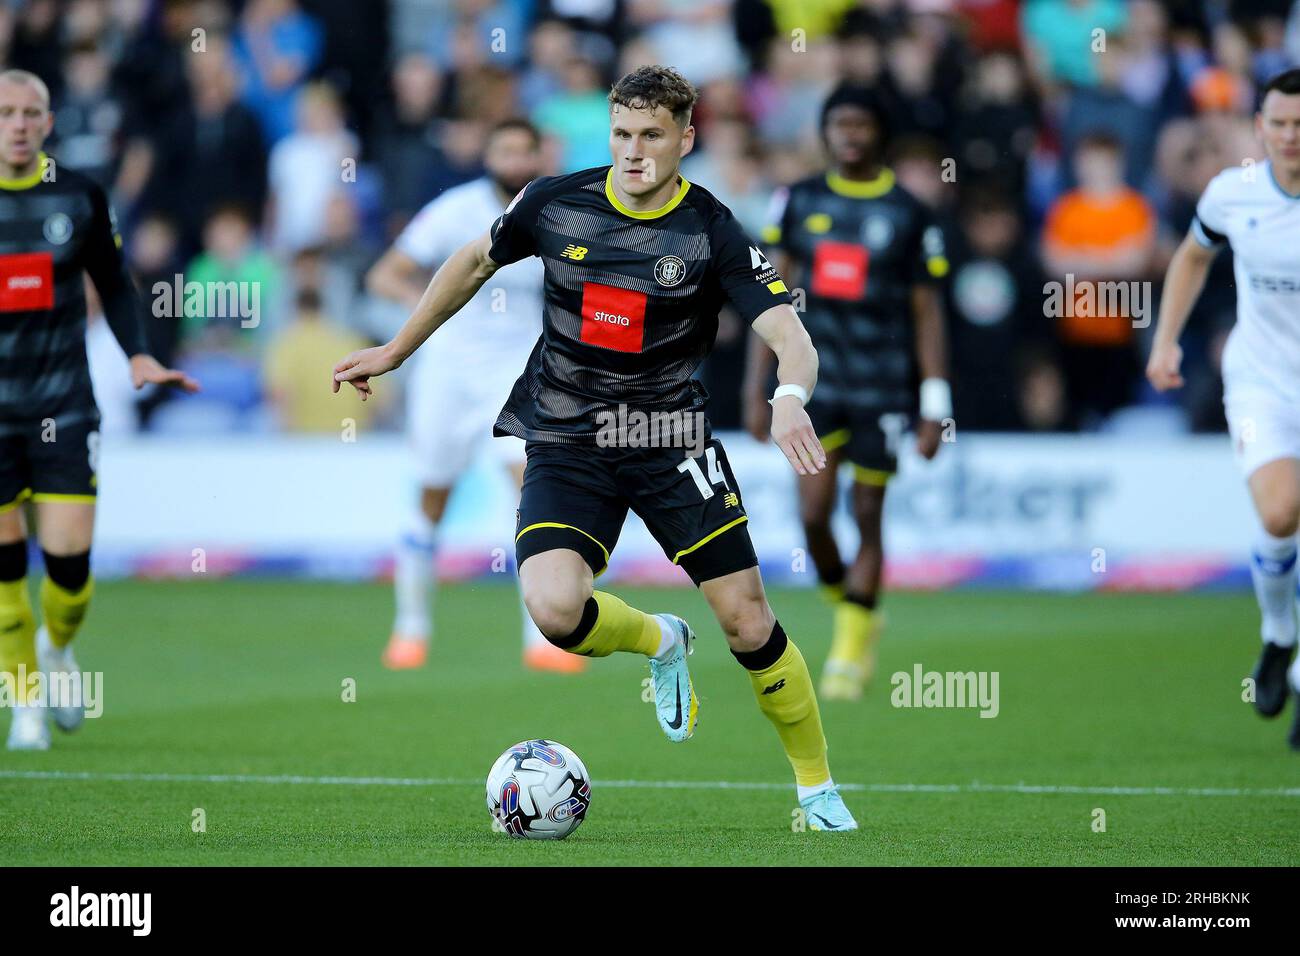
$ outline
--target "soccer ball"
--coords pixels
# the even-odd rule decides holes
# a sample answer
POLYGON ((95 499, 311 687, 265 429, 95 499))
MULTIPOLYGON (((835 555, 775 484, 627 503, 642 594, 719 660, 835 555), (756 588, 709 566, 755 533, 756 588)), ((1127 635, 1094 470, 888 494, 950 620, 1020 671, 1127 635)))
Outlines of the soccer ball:
POLYGON ((577 829, 585 817, 590 801, 590 785, 586 768, 574 752, 555 741, 536 739, 517 743, 500 756, 492 766, 486 781, 487 806, 498 828, 514 838, 547 839, 563 839, 577 829))

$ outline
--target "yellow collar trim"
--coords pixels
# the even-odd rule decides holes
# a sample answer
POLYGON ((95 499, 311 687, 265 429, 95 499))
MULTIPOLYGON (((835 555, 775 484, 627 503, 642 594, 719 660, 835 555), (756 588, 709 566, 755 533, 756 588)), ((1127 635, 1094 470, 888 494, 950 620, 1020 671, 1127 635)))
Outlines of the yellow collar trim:
POLYGON ((833 172, 826 175, 826 182, 830 189, 837 194, 852 198, 877 198, 889 192, 895 184, 896 178, 892 169, 884 167, 875 179, 863 181, 847 179, 833 172))
POLYGON ((639 211, 631 209, 621 202, 617 197, 613 188, 613 167, 611 166, 607 174, 605 186, 605 195, 612 206, 619 212, 629 217, 643 220, 659 218, 666 215, 678 206, 686 195, 691 184, 681 176, 681 184, 676 194, 664 205, 653 210, 639 211))
POLYGON ((40 183, 48 161, 46 154, 42 151, 38 153, 36 171, 24 177, 13 179, 0 178, 0 189, 9 190, 22 190, 30 188, 40 183))

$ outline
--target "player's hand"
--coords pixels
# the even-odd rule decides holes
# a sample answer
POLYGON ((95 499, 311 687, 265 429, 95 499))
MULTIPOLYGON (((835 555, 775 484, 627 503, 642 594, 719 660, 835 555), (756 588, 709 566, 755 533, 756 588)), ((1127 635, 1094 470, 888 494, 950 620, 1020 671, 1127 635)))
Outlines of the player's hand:
POLYGON ((1183 352, 1177 343, 1165 344, 1157 343, 1153 348, 1147 365, 1146 376, 1155 389, 1160 392, 1182 387, 1184 383, 1180 370, 1183 352))
POLYGON ((928 419, 920 419, 917 429, 917 450, 921 456, 927 460, 933 460, 941 444, 943 427, 941 423, 928 419))
POLYGON ((761 395, 745 396, 743 412, 745 429, 754 438, 761 443, 766 443, 769 439, 769 435, 772 423, 771 408, 766 398, 761 395))
POLYGON ((343 382, 351 384, 364 401, 374 393, 368 379, 383 374, 396 368, 399 363, 394 360, 386 345, 361 350, 350 354, 334 367, 332 379, 332 391, 338 393, 343 382))
POLYGON ((148 384, 153 384, 177 387, 188 393, 195 393, 201 389, 197 381, 182 371, 166 368, 152 356, 146 353, 140 353, 130 358, 130 372, 133 385, 137 390, 148 384))
POLYGON ((816 434, 809 417, 798 397, 791 395, 785 395, 771 402, 772 412, 771 435, 799 476, 815 475, 826 467, 826 454, 816 434))

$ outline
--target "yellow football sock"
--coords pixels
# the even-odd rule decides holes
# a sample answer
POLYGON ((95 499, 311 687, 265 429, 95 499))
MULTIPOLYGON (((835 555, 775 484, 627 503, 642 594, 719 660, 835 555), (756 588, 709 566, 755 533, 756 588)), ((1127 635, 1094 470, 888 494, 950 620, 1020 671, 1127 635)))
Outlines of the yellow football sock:
POLYGON ((836 605, 844 599, 844 587, 842 583, 829 584, 825 583, 820 583, 818 587, 823 599, 832 605, 836 605))
POLYGON ((88 579, 79 591, 72 592, 53 582, 49 577, 44 577, 40 586, 40 599, 44 624, 54 646, 62 648, 70 643, 84 619, 93 590, 93 577, 88 579))
POLYGON ((632 652, 652 657, 658 650, 663 636, 657 618, 628 605, 619 598, 606 592, 595 591, 593 596, 598 606, 597 618, 591 629, 581 642, 567 649, 572 653, 601 658, 617 651, 632 652))
POLYGON ((16 702, 23 703, 27 701, 27 680, 38 671, 35 638, 36 624, 25 578, 17 581, 0 582, 0 671, 7 675, 6 679, 13 681, 16 702))
POLYGON ((834 626, 832 646, 827 660, 841 663, 856 664, 860 662, 867 650, 874 625, 874 612, 860 604, 849 600, 843 600, 835 608, 834 626))
POLYGON ((774 664, 761 670, 747 670, 759 707, 775 727, 795 774, 797 785, 814 786, 824 783, 831 778, 827 758, 827 748, 812 680, 803 657, 795 644, 787 639, 786 647, 774 664))

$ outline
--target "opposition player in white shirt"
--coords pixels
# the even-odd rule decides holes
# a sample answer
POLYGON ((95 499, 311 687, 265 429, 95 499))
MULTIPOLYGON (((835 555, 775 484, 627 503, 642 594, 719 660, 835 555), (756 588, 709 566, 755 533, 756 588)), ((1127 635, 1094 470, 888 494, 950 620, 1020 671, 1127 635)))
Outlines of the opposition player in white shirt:
MULTIPOLYGON (((395 565, 396 614, 392 633, 382 662, 391 669, 416 668, 426 663, 431 633, 438 528, 454 485, 479 455, 487 455, 509 468, 518 486, 525 461, 523 440, 512 437, 492 439, 493 424, 540 333, 543 270, 539 259, 496 274, 418 355, 408 387, 407 429, 420 485, 420 503, 399 539, 395 565)), ((504 211, 513 197, 542 172, 539 132, 524 120, 510 120, 495 125, 488 136, 484 160, 486 176, 447 191, 423 207, 366 277, 369 291, 415 309, 436 267, 461 247, 482 235, 504 211)), ((574 672, 584 668, 586 662, 557 648, 545 640, 521 605, 525 665, 538 669, 574 672)))
MULTIPOLYGON (((1159 391, 1181 386, 1179 337, 1217 251, 1227 242, 1233 251, 1238 318, 1225 347, 1222 362, 1225 410, 1236 456, 1246 478, 1259 522, 1251 569, 1262 618, 1263 649, 1254 673, 1256 709, 1265 717, 1274 717, 1286 706, 1288 680, 1292 693, 1300 695, 1300 661, 1291 664, 1297 639, 1296 592, 1297 530, 1300 525, 1300 70, 1287 70, 1266 85, 1254 126, 1267 155, 1267 162, 1230 167, 1213 178, 1200 198, 1191 229, 1170 263, 1146 376, 1159 391)), ((1300 749, 1300 702, 1288 739, 1293 749, 1300 749)))

